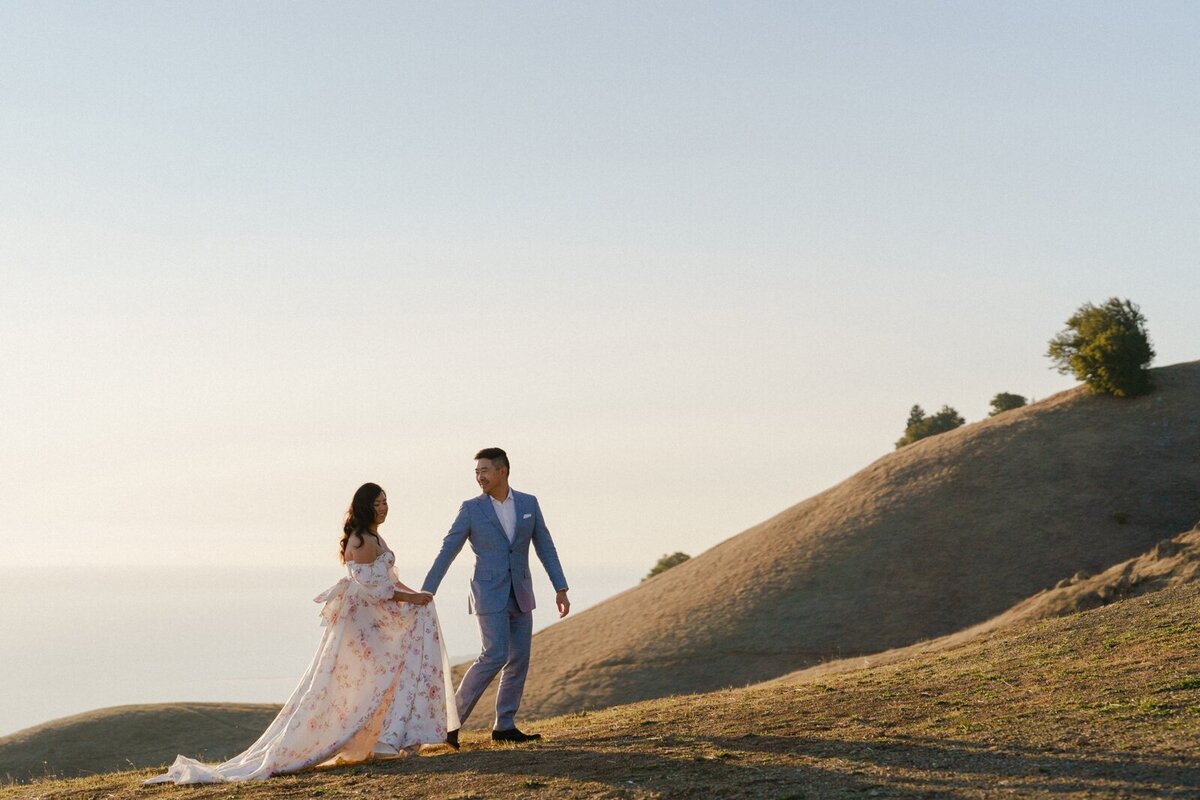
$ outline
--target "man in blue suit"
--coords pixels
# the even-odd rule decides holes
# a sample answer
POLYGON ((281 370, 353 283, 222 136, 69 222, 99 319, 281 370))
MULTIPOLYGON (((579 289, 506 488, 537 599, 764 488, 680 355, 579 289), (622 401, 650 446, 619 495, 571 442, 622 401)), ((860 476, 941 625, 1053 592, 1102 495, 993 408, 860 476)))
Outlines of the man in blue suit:
MULTIPOLYGON (((540 734, 526 734, 517 729, 514 719, 521 701, 530 658, 534 601, 529 565, 529 549, 531 542, 556 591, 556 604, 561 618, 569 613, 568 587, 551 537, 535 496, 511 490, 508 483, 509 462, 504 449, 488 448, 476 453, 475 477, 484 494, 463 503, 423 584, 423 591, 435 593, 454 559, 468 541, 475 555, 474 574, 470 584, 469 611, 476 615, 481 630, 482 650, 461 681, 455 696, 460 721, 465 722, 482 694, 498 671, 501 675, 496 701, 496 715, 491 736, 494 741, 524 742, 541 738, 540 734)), ((458 749, 458 729, 448 732, 447 742, 458 749)))

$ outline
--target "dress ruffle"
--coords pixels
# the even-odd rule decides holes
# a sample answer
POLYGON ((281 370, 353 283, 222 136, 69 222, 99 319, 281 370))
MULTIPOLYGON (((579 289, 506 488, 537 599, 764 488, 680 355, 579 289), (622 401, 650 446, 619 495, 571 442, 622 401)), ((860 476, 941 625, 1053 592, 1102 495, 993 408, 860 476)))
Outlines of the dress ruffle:
POLYGON ((325 604, 320 613, 321 625, 326 627, 336 622, 343 606, 347 587, 350 583, 350 578, 343 578, 335 584, 314 598, 314 602, 325 604))

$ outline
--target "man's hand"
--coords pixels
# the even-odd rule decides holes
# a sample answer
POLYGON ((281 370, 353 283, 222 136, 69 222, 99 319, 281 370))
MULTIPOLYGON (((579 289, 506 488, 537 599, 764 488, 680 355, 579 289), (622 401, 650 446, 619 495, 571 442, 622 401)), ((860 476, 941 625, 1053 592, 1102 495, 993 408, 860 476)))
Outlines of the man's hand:
POLYGON ((405 602, 420 606, 430 603, 433 599, 433 594, 426 592, 413 592, 397 591, 393 599, 398 602, 405 602))
POLYGON ((570 607, 570 603, 567 594, 567 590, 561 590, 556 593, 556 603, 559 613, 560 618, 564 617, 569 613, 570 607))

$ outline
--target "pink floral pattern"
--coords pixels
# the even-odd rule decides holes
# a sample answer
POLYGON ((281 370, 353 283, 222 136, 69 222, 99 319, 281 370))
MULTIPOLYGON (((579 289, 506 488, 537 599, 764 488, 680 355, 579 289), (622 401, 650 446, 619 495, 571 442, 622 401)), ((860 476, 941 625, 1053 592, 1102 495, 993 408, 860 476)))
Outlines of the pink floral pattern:
POLYGON ((221 764, 209 765, 179 755, 167 773, 144 782, 205 783, 259 779, 327 763, 348 763, 415 752, 420 745, 444 742, 447 730, 459 727, 447 657, 434 604, 419 606, 391 601, 397 582, 392 551, 386 551, 372 564, 348 563, 348 575, 315 599, 324 604, 320 617, 325 630, 313 662, 275 720, 248 750, 221 764))

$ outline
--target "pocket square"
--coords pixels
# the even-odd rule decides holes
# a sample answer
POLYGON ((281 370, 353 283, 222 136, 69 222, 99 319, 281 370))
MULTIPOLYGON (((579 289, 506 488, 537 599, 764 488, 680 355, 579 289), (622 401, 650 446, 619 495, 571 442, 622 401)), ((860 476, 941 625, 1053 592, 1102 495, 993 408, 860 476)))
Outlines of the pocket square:
POLYGON ((523 519, 528 519, 532 517, 532 515, 531 513, 527 513, 523 515, 523 519))

